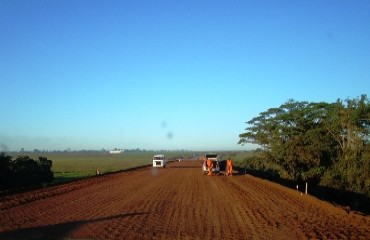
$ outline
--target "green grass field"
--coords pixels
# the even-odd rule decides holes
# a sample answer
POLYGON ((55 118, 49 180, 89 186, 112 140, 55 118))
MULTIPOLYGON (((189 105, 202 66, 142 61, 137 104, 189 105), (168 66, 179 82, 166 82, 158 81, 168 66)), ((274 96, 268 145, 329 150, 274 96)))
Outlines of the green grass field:
MULTIPOLYGON (((41 156, 46 157, 53 162, 52 169, 55 178, 54 182, 57 183, 70 181, 96 175, 96 170, 98 170, 101 174, 114 172, 140 166, 152 164, 152 156, 159 153, 149 152, 142 152, 136 153, 130 152, 126 152, 119 154, 111 154, 107 152, 64 152, 62 153, 38 153, 12 154, 13 160, 22 155, 26 155, 35 160, 41 156)), ((167 159, 170 160, 176 157, 185 155, 178 152, 166 152, 165 154, 167 159)))
MULTIPOLYGON (((152 164, 152 158, 154 154, 159 154, 159 152, 126 152, 119 154, 111 154, 107 152, 65 152, 61 153, 35 153, 11 154, 13 160, 22 155, 26 155, 35 160, 36 160, 41 156, 53 161, 52 170, 54 173, 55 183, 66 182, 91 176, 96 175, 96 170, 98 170, 101 174, 114 172, 140 166, 148 165, 152 164)), ((171 160, 180 157, 188 158, 194 154, 202 155, 203 153, 170 151, 165 153, 167 160, 171 160)), ((222 157, 225 159, 230 157, 238 162, 241 161, 245 157, 251 154, 247 152, 224 153, 220 152, 222 157)))

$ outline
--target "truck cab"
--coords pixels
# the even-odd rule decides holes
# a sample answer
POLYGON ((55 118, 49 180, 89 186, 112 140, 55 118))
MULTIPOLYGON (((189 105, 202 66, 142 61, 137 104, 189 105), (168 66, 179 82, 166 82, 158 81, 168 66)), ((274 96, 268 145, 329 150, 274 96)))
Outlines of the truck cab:
POLYGON ((153 156, 153 167, 160 167, 165 168, 167 162, 164 154, 157 154, 153 156))

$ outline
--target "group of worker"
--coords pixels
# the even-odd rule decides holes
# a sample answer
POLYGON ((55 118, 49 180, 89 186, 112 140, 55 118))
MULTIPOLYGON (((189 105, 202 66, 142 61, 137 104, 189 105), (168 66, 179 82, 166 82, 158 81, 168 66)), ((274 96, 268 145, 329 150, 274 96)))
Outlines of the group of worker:
MULTIPOLYGON (((233 163, 231 159, 229 157, 228 160, 226 162, 226 176, 232 176, 233 163)), ((208 159, 207 161, 207 165, 209 170, 208 171, 208 176, 212 176, 213 162, 212 160, 208 159)))

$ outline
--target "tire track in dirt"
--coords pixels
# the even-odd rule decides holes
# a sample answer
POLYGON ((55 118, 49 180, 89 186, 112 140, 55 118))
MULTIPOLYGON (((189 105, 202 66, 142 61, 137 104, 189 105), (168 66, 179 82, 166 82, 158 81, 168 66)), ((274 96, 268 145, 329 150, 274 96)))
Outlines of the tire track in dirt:
POLYGON ((326 239, 370 239, 370 217, 352 213, 348 214, 343 210, 328 203, 316 199, 308 195, 301 196, 296 190, 284 188, 276 184, 247 175, 238 175, 230 177, 220 176, 207 177, 203 175, 198 161, 171 162, 166 169, 141 168, 136 170, 88 179, 79 182, 12 196, 0 199, 0 239, 154 239, 326 239))
MULTIPOLYGON (((363 219, 359 220, 357 215, 351 216, 341 209, 324 202, 318 200, 308 195, 301 195, 298 191, 290 189, 284 188, 276 184, 249 176, 242 176, 244 177, 235 181, 230 181, 232 188, 239 194, 235 194, 235 198, 241 197, 247 202, 252 203, 247 206, 248 212, 256 218, 252 222, 257 222, 259 226, 255 226, 255 230, 262 226, 261 231, 265 231, 265 236, 272 228, 271 235, 275 239, 277 230, 281 235, 278 239, 286 239, 290 238, 297 239, 341 239, 356 235, 356 239, 368 239, 370 235, 369 230, 369 220, 367 217, 363 226, 363 219)), ((258 235, 262 234, 259 231, 258 235)))

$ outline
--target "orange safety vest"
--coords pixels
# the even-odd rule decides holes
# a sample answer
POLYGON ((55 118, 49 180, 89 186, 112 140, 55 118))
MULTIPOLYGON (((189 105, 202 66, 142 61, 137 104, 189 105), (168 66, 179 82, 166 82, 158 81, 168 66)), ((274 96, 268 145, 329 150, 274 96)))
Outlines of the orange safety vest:
POLYGON ((232 160, 230 159, 231 160, 227 160, 227 165, 228 167, 232 167, 232 160))

